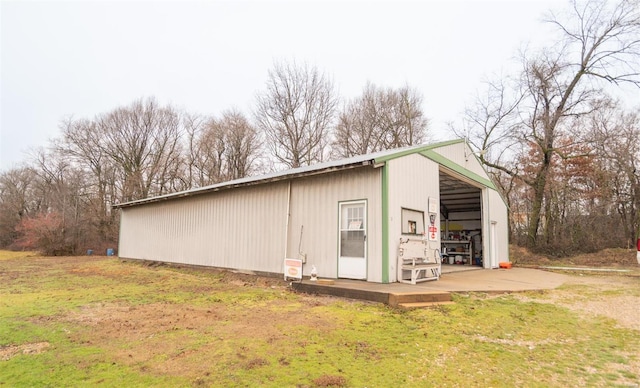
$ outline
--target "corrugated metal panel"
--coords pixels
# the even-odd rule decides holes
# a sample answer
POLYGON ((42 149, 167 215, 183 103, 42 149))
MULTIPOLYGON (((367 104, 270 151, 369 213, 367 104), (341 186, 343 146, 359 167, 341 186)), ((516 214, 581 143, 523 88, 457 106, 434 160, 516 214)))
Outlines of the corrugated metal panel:
MULTIPOLYGON (((153 260, 186 264, 280 273, 284 256, 285 233, 289 182, 282 182, 243 188, 132 207, 122 208, 120 247, 120 257, 153 260)), ((338 240, 338 210, 340 202, 363 199, 368 202, 367 226, 368 240, 368 280, 381 281, 381 208, 380 169, 369 167, 291 180, 291 201, 287 257, 297 257, 300 240, 300 228, 304 225, 301 250, 309 257, 304 273, 308 275, 312 264, 317 266, 320 276, 337 278, 338 240)))
MULTIPOLYGON (((414 154, 388 161, 389 177, 388 187, 389 193, 389 268, 390 282, 397 281, 396 267, 397 263, 397 251, 400 237, 402 236, 401 209, 406 208, 424 212, 425 218, 425 226, 428 222, 428 201, 429 197, 439 202, 439 169, 438 164, 420 155, 414 154)), ((438 232, 438 241, 430 243, 430 249, 440 249, 438 232)), ((440 226, 440 216, 438 212, 435 224, 440 226)))
POLYGON ((508 234, 508 210, 500 194, 494 190, 486 189, 485 191, 489 208, 485 210, 486 223, 486 227, 483 232, 485 237, 483 246, 484 252, 490 252, 493 246, 498 252, 494 252, 496 260, 494 266, 498 266, 499 262, 504 261, 509 261, 508 234), (491 235, 491 223, 495 223, 495 244, 491 244, 490 238, 485 238, 491 235))
POLYGON ((482 177, 490 180, 488 175, 477 158, 465 142, 459 142, 454 144, 450 144, 443 146, 434 148, 433 151, 443 156, 470 171, 481 176, 482 177))
POLYGON ((287 252, 290 257, 298 257, 301 229, 303 225, 301 251, 307 254, 307 263, 304 274, 308 274, 312 265, 317 267, 319 277, 337 278, 338 252, 339 202, 361 200, 367 200, 367 280, 381 282, 381 170, 372 168, 361 168, 327 175, 305 178, 292 181, 290 235, 287 252))
POLYGON ((154 260, 179 263, 271 272, 281 272, 284 248, 286 213, 286 202, 288 185, 285 181, 274 184, 222 192, 135 207, 123 208, 122 213, 119 253, 121 257, 154 260))

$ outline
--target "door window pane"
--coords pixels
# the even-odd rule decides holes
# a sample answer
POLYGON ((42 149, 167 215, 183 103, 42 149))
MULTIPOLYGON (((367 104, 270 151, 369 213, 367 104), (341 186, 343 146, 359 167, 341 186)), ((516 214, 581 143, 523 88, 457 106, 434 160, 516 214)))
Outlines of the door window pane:
POLYGON ((340 245, 340 254, 344 257, 365 257, 365 221, 364 217, 365 208, 364 204, 346 204, 341 206, 340 245))
POLYGON ((364 257, 365 250, 364 237, 364 231, 341 231, 341 255, 345 257, 364 257))

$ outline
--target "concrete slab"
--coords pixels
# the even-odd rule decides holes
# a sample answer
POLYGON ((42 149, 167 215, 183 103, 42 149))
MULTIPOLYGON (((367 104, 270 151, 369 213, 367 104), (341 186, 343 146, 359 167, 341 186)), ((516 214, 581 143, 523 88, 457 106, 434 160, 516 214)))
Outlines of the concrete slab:
POLYGON ((482 270, 483 268, 479 266, 465 265, 458 265, 442 264, 441 267, 441 274, 444 274, 456 272, 473 271, 478 270, 482 270))
POLYGON ((428 290, 437 290, 453 292, 515 292, 519 291, 553 289, 558 287, 567 281, 569 277, 565 275, 535 269, 523 268, 512 268, 510 269, 484 269, 476 271, 469 271, 455 272, 443 274, 438 281, 418 284, 412 287, 428 290))
POLYGON ((486 269, 468 270, 445 273, 441 276, 440 280, 424 282, 413 285, 402 283, 383 284, 352 280, 338 279, 332 285, 324 285, 306 280, 292 284, 294 289, 301 292, 314 293, 366 300, 390 304, 397 304, 403 302, 414 302, 414 300, 400 300, 404 298, 415 298, 417 294, 422 298, 439 298, 453 292, 476 292, 503 293, 536 290, 554 289, 569 280, 570 276, 535 269, 523 268, 514 268, 510 269, 486 269))
POLYGON ((525 268, 497 269, 483 269, 476 267, 476 270, 466 270, 443 273, 439 280, 418 283, 414 285, 403 283, 396 283, 384 284, 353 280, 341 279, 336 279, 334 286, 339 287, 369 291, 390 292, 398 293, 407 292, 434 291, 463 292, 475 291, 484 292, 494 292, 498 291, 507 292, 533 290, 554 289, 561 285, 570 278, 566 275, 535 269, 525 268))

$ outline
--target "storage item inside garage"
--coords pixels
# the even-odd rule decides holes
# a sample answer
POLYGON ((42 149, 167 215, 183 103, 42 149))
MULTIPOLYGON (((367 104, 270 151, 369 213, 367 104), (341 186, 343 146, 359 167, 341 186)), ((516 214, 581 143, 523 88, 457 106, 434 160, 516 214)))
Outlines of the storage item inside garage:
POLYGON ((481 189, 451 174, 441 170, 440 175, 440 180, 441 244, 441 251, 443 258, 443 264, 472 265, 482 266, 483 261, 482 254, 482 232, 481 189))

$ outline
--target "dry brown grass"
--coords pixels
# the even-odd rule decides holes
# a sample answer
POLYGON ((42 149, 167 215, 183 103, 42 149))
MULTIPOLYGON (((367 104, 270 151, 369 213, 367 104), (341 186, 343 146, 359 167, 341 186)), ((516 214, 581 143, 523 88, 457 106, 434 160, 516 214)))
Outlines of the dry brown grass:
POLYGON ((510 259, 514 264, 522 266, 548 266, 552 265, 565 266, 578 266, 595 267, 618 268, 636 268, 640 267, 637 262, 636 255, 636 250, 616 248, 606 249, 599 252, 586 254, 581 254, 569 257, 560 258, 556 258, 552 256, 534 253, 524 247, 514 245, 510 245, 510 259))

